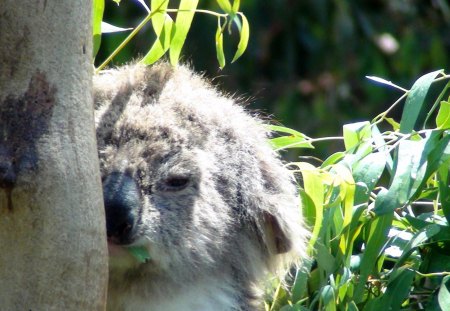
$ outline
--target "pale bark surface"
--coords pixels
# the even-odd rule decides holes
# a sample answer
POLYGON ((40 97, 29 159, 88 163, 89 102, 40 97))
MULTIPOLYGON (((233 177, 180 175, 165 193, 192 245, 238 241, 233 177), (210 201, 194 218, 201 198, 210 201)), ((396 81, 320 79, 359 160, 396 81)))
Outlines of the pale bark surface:
POLYGON ((107 272, 107 254, 103 208, 94 129, 91 87, 91 1, 45 0, 32 1, 2 0, 0 7, 0 246, 0 310, 103 310, 106 294, 107 272))

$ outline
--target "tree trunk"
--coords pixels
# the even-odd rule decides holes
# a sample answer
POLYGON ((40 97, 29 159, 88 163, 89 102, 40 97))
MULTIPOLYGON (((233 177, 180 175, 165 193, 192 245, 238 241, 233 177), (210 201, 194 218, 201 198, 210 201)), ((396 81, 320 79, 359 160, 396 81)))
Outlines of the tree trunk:
POLYGON ((107 284, 107 252, 101 184, 99 174, 95 137, 91 89, 92 64, 91 29, 91 1, 51 0, 2 0, 0 7, 0 246, 0 310, 26 310, 40 311, 49 310, 104 310, 107 284))

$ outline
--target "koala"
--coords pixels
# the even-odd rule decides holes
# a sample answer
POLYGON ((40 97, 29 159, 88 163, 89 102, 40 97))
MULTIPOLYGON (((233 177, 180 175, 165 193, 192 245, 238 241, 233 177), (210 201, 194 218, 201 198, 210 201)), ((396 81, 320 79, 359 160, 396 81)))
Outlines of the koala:
POLYGON ((94 77, 95 118, 105 206, 109 255, 109 279, 107 305, 108 311, 241 311, 262 310, 263 273, 280 271, 289 264, 305 257, 305 247, 308 233, 302 220, 300 203, 293 177, 268 143, 269 131, 262 120, 250 114, 230 96, 221 93, 205 79, 186 66, 173 67, 163 62, 149 67, 136 64, 106 71, 94 77), (150 257, 141 262, 128 250, 132 247, 144 247, 150 257))

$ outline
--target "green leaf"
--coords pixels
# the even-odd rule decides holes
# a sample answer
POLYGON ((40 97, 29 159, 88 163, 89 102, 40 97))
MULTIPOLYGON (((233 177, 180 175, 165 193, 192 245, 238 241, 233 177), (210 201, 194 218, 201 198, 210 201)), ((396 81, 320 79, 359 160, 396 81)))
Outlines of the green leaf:
POLYGON ((248 45, 249 38, 250 32, 249 24, 247 18, 242 14, 238 14, 241 16, 242 20, 242 26, 239 30, 240 36, 240 40, 238 44, 237 50, 231 62, 235 62, 238 58, 242 56, 248 45))
POLYGON ((343 132, 345 149, 350 152, 357 155, 363 156, 371 152, 371 130, 370 123, 367 121, 343 125, 343 132))
POLYGON ((152 0, 151 5, 151 9, 153 13, 152 21, 152 25, 154 30, 157 37, 154 43, 148 52, 143 58, 140 62, 148 65, 152 64, 161 58, 167 51, 170 47, 171 39, 171 33, 173 25, 173 20, 166 12, 169 0, 152 0))
POLYGON ((97 54, 100 47, 101 41, 101 24, 103 19, 104 7, 104 0, 94 0, 92 8, 92 12, 93 34, 93 55, 94 59, 97 54))
MULTIPOLYGON (((387 240, 388 232, 393 220, 393 212, 376 217, 371 224, 367 240, 367 244, 361 260, 359 281, 355 289, 354 298, 356 303, 359 303, 363 301, 365 297, 363 295, 367 280, 370 274, 372 274, 379 255, 380 256, 382 247, 387 240)), ((385 195, 385 191, 379 191, 378 196, 385 195)))
POLYGON ((175 23, 172 28, 172 33, 170 51, 170 61, 173 66, 177 65, 181 51, 192 22, 194 14, 198 4, 198 0, 181 0, 179 6, 175 23))
POLYGON ((304 162, 292 163, 299 168, 303 178, 304 190, 311 200, 309 203, 311 203, 315 209, 314 226, 309 243, 309 250, 312 250, 317 239, 322 225, 323 215, 324 186, 320 172, 312 165, 308 163, 304 162))
POLYGON ((234 0, 233 3, 232 10, 235 15, 239 10, 240 4, 240 0, 234 0))
POLYGON ((101 25, 101 32, 104 33, 111 33, 122 32, 127 31, 132 29, 134 28, 124 28, 115 26, 105 22, 102 22, 101 25))
POLYGON ((334 164, 343 159, 345 155, 345 152, 336 152, 330 156, 322 163, 321 168, 325 168, 326 167, 334 164))
POLYGON ((307 290, 307 283, 309 275, 309 270, 310 272, 313 262, 313 260, 308 260, 308 259, 302 262, 302 266, 298 269, 297 270, 294 283, 292 287, 292 299, 294 303, 295 303, 301 299, 305 294, 307 290))
POLYGON ((127 248, 130 253, 134 256, 136 260, 142 263, 144 263, 148 261, 151 258, 148 251, 146 247, 140 246, 132 246, 134 247, 129 247, 127 248))
POLYGON ((437 128, 442 129, 449 129, 450 127, 450 103, 446 101, 441 101, 439 110, 436 118, 436 122, 437 128))
POLYGON ((442 309, 443 310, 447 310, 450 305, 450 293, 449 289, 450 285, 450 276, 448 275, 443 278, 439 291, 438 296, 438 300, 439 304, 442 309))
POLYGON ((218 18, 218 24, 215 37, 216 56, 219 64, 220 70, 221 68, 222 70, 225 65, 225 57, 223 47, 223 29, 220 23, 220 18, 218 18))
POLYGON ((426 117, 422 114, 426 110, 425 100, 429 90, 434 80, 443 70, 439 70, 427 74, 419 78, 414 84, 408 94, 403 112, 401 119, 400 126, 400 132, 406 134, 411 132, 415 129, 417 130, 420 126, 420 122, 426 117))
POLYGON ((228 14, 231 14, 232 12, 232 7, 229 1, 227 0, 216 0, 218 4, 223 11, 228 14))
POLYGON ((407 299, 410 292, 413 280, 414 280, 415 272, 408 267, 402 267, 396 271, 395 279, 389 281, 385 293, 379 298, 374 300, 373 302, 367 310, 370 311, 386 310, 390 310, 394 311, 401 310, 402 303, 407 299))
POLYGON ((446 164, 445 166, 441 166, 438 171, 437 178, 438 176, 438 184, 440 196, 440 201, 444 215, 447 220, 448 223, 450 223, 450 187, 448 186, 450 183, 450 179, 449 168, 446 164))
POLYGON ((386 213, 390 213, 396 209, 405 205, 408 201, 416 192, 424 180, 424 178, 427 166, 426 159, 429 149, 425 147, 429 137, 420 141, 410 141, 412 140, 401 141, 399 144, 397 156, 395 162, 395 173, 392 179, 390 187, 387 194, 382 196, 378 196, 375 202, 374 212, 380 215, 386 213))
POLYGON ((403 253, 396 263, 395 267, 401 266, 408 258, 413 251, 418 247, 440 232, 441 228, 438 224, 430 224, 423 228, 415 234, 405 247, 402 249, 403 253))
POLYGON ((364 157, 353 165, 353 176, 356 183, 361 182, 367 186, 367 190, 364 194, 359 191, 363 188, 357 188, 355 196, 355 204, 360 204, 369 200, 370 192, 374 189, 380 178, 383 172, 386 165, 388 155, 386 153, 378 152, 374 152, 364 157))
POLYGON ((274 150, 278 151, 279 150, 291 148, 305 148, 314 149, 313 145, 310 142, 306 141, 304 137, 292 136, 284 136, 275 138, 269 140, 269 142, 274 150))
POLYGON ((308 137, 307 136, 300 132, 296 131, 296 130, 281 126, 273 125, 266 125, 267 128, 271 131, 285 133, 290 134, 295 136, 306 137, 308 137))
POLYGON ((280 150, 290 148, 309 148, 313 149, 314 148, 310 142, 306 140, 309 139, 307 136, 299 132, 285 127, 272 125, 268 125, 267 128, 272 131, 290 134, 291 135, 273 138, 269 140, 270 145, 271 143, 272 148, 276 150, 280 150))
POLYGON ((336 311, 335 295, 333 287, 329 285, 326 285, 322 288, 321 293, 321 297, 326 311, 336 311))

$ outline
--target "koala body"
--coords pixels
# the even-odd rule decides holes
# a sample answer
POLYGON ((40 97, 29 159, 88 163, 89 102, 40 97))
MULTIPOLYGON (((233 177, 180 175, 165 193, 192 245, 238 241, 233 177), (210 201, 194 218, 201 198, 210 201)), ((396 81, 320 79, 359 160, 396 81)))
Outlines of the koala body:
POLYGON ((307 234, 301 218, 300 204, 292 177, 267 142, 268 132, 262 121, 249 114, 231 98, 220 93, 203 79, 183 65, 175 69, 164 62, 152 66, 132 65, 103 72, 94 78, 97 136, 104 194, 110 262, 110 274, 107 307, 108 311, 170 311, 174 310, 195 311, 262 310, 260 279, 267 271, 274 272, 284 264, 305 256, 305 241, 307 234), (141 246, 147 249, 151 258, 145 262, 140 262, 126 249, 131 246, 141 246))

